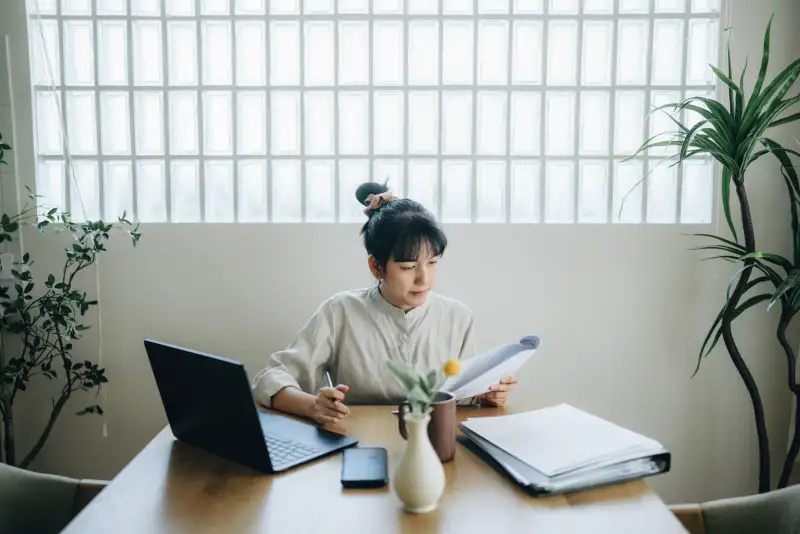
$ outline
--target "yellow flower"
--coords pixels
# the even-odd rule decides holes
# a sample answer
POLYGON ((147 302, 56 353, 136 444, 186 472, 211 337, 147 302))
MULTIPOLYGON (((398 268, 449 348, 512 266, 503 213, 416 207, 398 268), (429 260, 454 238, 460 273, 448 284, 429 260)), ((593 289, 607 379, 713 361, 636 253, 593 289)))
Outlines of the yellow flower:
POLYGON ((446 376, 455 376, 459 374, 460 370, 460 362, 457 360, 451 359, 444 363, 443 371, 446 376))

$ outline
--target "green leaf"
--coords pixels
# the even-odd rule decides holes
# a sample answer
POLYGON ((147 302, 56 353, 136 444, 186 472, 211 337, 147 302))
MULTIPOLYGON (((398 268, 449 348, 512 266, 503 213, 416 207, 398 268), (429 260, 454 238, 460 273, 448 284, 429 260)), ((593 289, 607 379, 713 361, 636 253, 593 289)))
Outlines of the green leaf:
POLYGON ((417 381, 416 376, 412 369, 401 363, 389 359, 388 364, 390 369, 398 378, 404 386, 405 390, 409 392, 417 386, 417 381))
POLYGON ((780 286, 776 290, 772 296, 767 308, 769 311, 775 303, 779 301, 782 296, 787 292, 800 284, 800 270, 794 268, 780 286))
POLYGON ((729 228, 735 241, 738 242, 738 237, 734 225, 732 217, 730 204, 731 198, 731 183, 732 179, 729 171, 727 168, 723 168, 722 177, 722 200, 725 217, 729 228))
POLYGON ((740 258, 741 260, 754 259, 763 259, 781 267, 788 273, 792 271, 794 267, 789 260, 781 256, 775 254, 757 251, 752 253, 745 255, 740 258))
POLYGON ((426 411, 431 403, 431 397, 427 394, 419 387, 416 387, 407 392, 407 398, 410 404, 419 406, 420 412, 426 411))
MULTIPOLYGON (((700 355, 697 366, 693 375, 699 370, 701 360, 703 356, 703 350, 706 346, 708 341, 712 334, 716 330, 716 334, 714 335, 713 342, 705 353, 705 357, 709 354, 717 344, 722 334, 722 329, 717 327, 721 322, 728 305, 727 301, 708 333, 701 349, 700 355)), ((731 318, 731 323, 743 313, 754 306, 771 298, 771 294, 761 294, 747 300, 736 308, 732 313, 731 318)))
POLYGON ((731 247, 739 250, 743 253, 746 253, 746 248, 742 245, 733 241, 712 234, 702 233, 695 233, 694 236, 715 239, 730 246, 731 247))
MULTIPOLYGON (((730 79, 730 78, 717 68, 710 64, 710 66, 715 75, 724 83, 738 96, 743 96, 742 90, 737 86, 735 82, 730 79)), ((733 98, 731 98, 731 104, 733 108, 733 98)))
POLYGON ((770 128, 800 120, 800 113, 796 113, 774 121, 769 124, 770 128))
POLYGON ((771 294, 762 294, 750 298, 743 303, 738 306, 732 315, 732 320, 738 318, 739 316, 750 308, 762 302, 767 301, 771 298, 771 294))
POLYGON ((428 375, 428 389, 433 393, 436 386, 437 376, 437 372, 435 371, 431 371, 428 375))
POLYGON ((800 265, 800 216, 798 213, 798 206, 800 198, 800 180, 794 168, 790 166, 781 166, 781 173, 787 186, 787 190, 790 204, 790 216, 793 241, 793 256, 795 265, 800 265))
MULTIPOLYGON (((727 45, 727 62, 728 72, 727 77, 732 80, 733 77, 731 56, 730 43, 728 40, 727 45)), ((736 104, 736 100, 734 99, 734 95, 733 90, 729 87, 729 104, 731 109, 735 117, 736 104)), ((741 94, 741 89, 738 93, 741 94)))
POLYGON ((741 98, 737 97, 736 110, 734 115, 735 125, 740 126, 742 121, 744 109, 744 101, 745 97, 744 92, 744 79, 748 64, 748 58, 745 58, 745 63, 740 76, 739 82, 739 86, 742 90, 742 94, 741 98))
POLYGON ((701 364, 702 358, 710 353, 716 345, 720 335, 715 336, 713 342, 706 352, 706 348, 714 333, 721 322, 727 303, 727 301, 724 307, 720 310, 710 328, 701 346, 696 367, 692 375, 693 378, 699 370, 701 364))
POLYGON ((746 294, 749 290, 764 282, 773 282, 768 276, 761 276, 748 280, 747 284, 744 286, 742 294, 746 294))
POLYGON ((686 159, 686 155, 689 149, 691 143, 694 137, 699 131, 699 130, 709 122, 707 120, 703 120, 694 125, 691 129, 685 136, 680 151, 680 159, 682 160, 686 159))
POLYGON ((727 252, 740 257, 742 256, 741 252, 736 248, 725 245, 705 245, 703 246, 692 247, 690 250, 714 250, 718 251, 727 252))
POLYGON ((759 138, 759 140, 764 147, 778 159, 782 166, 782 171, 785 171, 789 176, 783 176, 789 179, 795 193, 800 195, 800 183, 789 155, 790 153, 800 157, 800 153, 790 149, 786 149, 774 140, 766 137, 759 138))
POLYGON ((771 30, 774 14, 770 16, 768 24, 766 28, 763 42, 762 61, 756 82, 753 90, 753 94, 747 107, 745 114, 745 122, 747 117, 753 113, 753 108, 756 104, 757 100, 765 79, 768 67, 770 52, 770 46, 771 30))

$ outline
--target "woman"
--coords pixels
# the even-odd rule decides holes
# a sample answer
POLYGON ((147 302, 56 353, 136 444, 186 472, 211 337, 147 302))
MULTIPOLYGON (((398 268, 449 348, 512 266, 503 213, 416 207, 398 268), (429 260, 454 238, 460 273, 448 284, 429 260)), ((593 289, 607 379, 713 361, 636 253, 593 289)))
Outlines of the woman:
MULTIPOLYGON (((446 249, 447 239, 431 214, 417 202, 407 199, 396 199, 382 184, 366 183, 357 188, 356 196, 368 218, 361 231, 368 256, 368 266, 378 283, 373 287, 342 292, 326 300, 303 327, 289 347, 272 355, 267 366, 255 377, 254 390, 257 401, 266 407, 314 419, 321 423, 337 422, 350 413, 346 403, 374 404, 397 403, 405 398, 402 386, 388 368, 387 361, 393 359, 426 369, 440 369, 447 359, 465 359, 474 356, 473 318, 468 308, 462 303, 432 292, 438 261, 446 249), (340 385, 328 386, 326 371, 340 385)), ((479 397, 481 402, 493 405, 504 405, 517 380, 511 377, 494 386, 490 392, 479 397)))

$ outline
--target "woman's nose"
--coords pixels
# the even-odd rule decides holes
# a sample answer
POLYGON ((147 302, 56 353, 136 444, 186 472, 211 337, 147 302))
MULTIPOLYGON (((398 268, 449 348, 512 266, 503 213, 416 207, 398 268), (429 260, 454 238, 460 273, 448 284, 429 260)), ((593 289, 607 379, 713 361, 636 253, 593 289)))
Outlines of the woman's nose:
POLYGON ((422 267, 416 270, 417 273, 416 282, 417 285, 424 285, 428 278, 428 271, 427 267, 422 267))

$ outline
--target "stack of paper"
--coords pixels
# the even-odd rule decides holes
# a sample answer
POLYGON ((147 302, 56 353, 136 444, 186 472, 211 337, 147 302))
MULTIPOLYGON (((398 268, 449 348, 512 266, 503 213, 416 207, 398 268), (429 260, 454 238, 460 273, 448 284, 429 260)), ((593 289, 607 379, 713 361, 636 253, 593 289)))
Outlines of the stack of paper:
POLYGON ((670 463, 670 454, 661 443, 565 404, 549 408, 500 417, 470 418, 460 426, 469 440, 523 486, 527 486, 535 493, 552 493, 579 489, 637 478, 667 471, 670 463))

